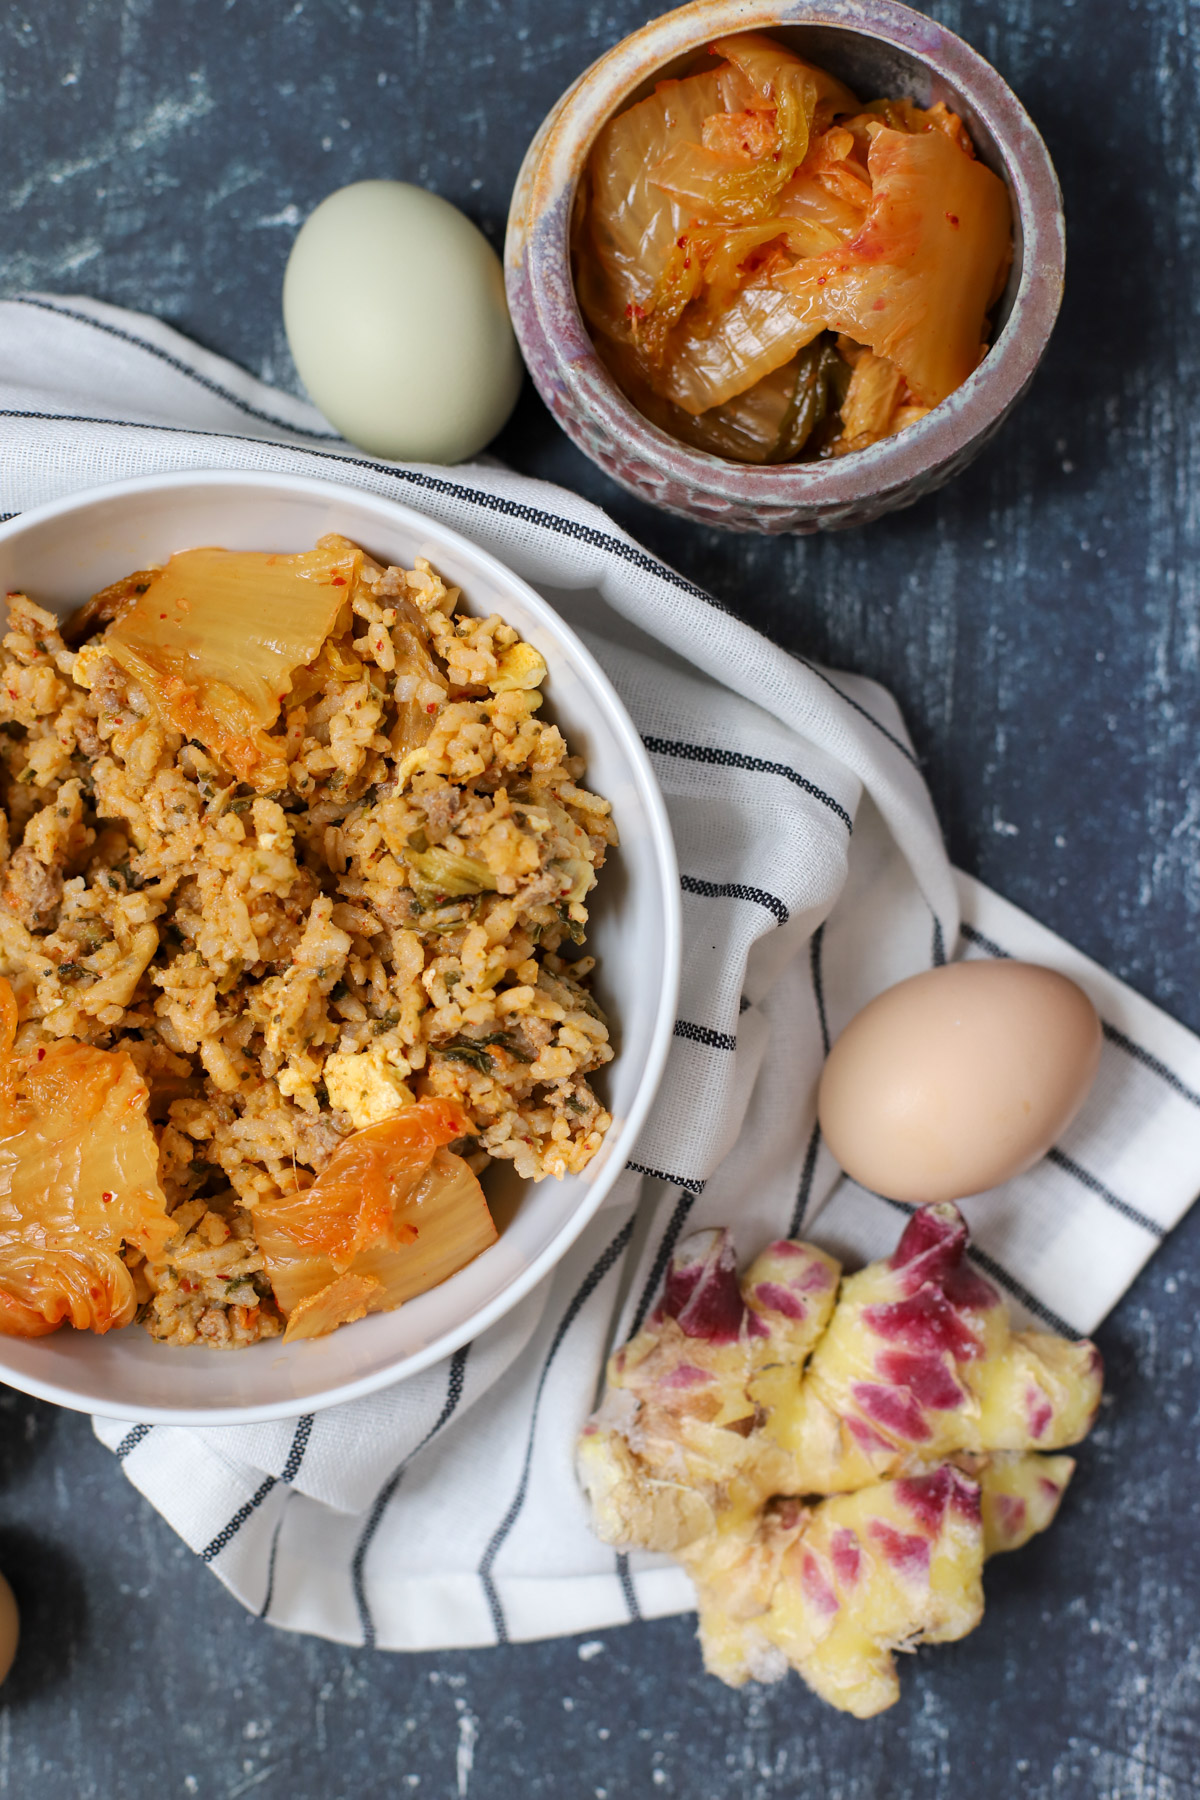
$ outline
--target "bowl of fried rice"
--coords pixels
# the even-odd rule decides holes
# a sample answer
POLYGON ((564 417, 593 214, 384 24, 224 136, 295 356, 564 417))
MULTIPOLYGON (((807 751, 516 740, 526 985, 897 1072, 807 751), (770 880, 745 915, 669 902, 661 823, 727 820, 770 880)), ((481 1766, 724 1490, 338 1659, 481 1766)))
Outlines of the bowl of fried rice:
POLYGON ((413 1375, 479 1335, 528 1294, 570 1248, 624 1169, 657 1086, 673 1030, 680 952, 678 879, 665 809, 640 738, 606 675, 570 623, 519 577, 452 530, 388 499, 297 476, 210 472, 139 478, 51 503, 0 526, 0 572, 9 608, 0 666, 0 1380, 60 1404, 135 1421, 218 1424, 279 1418, 359 1396, 413 1375))

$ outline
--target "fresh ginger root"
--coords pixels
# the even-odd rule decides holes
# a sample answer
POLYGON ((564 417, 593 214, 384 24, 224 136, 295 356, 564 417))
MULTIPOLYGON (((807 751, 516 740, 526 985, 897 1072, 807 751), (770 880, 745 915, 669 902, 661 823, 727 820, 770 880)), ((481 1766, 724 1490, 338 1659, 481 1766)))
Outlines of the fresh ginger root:
POLYGON ((892 1259, 870 1265, 844 1281, 835 1314, 808 1366, 799 1399, 774 1425, 810 1492, 843 1492, 907 1469, 916 1459, 927 1464, 965 1452, 1055 1450, 1086 1435, 1099 1397, 1099 1357, 1093 1345, 1039 1332, 1013 1333, 998 1291, 966 1264, 967 1226, 953 1206, 939 1204, 915 1212, 892 1259))
POLYGON ((979 1473, 985 1557, 1019 1548, 1052 1522, 1075 1467, 1072 1457, 999 1452, 987 1458, 979 1473))
POLYGON ((1013 1333, 999 1293, 965 1262, 967 1229, 955 1206, 937 1204, 914 1213, 893 1256, 841 1281, 837 1261, 811 1246, 787 1241, 771 1245, 738 1280, 730 1233, 710 1229, 685 1241, 669 1267, 660 1304, 641 1332, 610 1359, 605 1399, 579 1439, 579 1468, 598 1536, 609 1543, 671 1552, 696 1584, 705 1665, 728 1684, 779 1679, 793 1666, 822 1698, 860 1717, 872 1716, 899 1698, 894 1650, 963 1637, 981 1618, 984 1557, 1018 1547, 1051 1522, 1075 1466, 1069 1456, 1043 1455, 1086 1436, 1099 1402, 1102 1370, 1096 1348, 1039 1332, 1013 1333))
POLYGON ((583 1432, 579 1448, 580 1476, 592 1502, 594 1527, 603 1541, 674 1552, 717 1528, 718 1516, 731 1510, 757 1512, 766 1496, 786 1490, 790 1459, 760 1424, 797 1389, 802 1367, 833 1313, 840 1268, 834 1259, 806 1244, 775 1243, 752 1264, 740 1288, 730 1233, 711 1229, 686 1239, 668 1269, 662 1299, 646 1328, 610 1359, 605 1401, 583 1432))
POLYGON ((826 1499, 808 1510, 795 1501, 773 1502, 741 1555, 740 1580, 730 1581, 728 1545, 694 1544, 681 1557, 697 1584, 701 1638, 707 1668, 730 1684, 781 1678, 793 1666, 821 1698, 865 1718, 896 1702, 900 1693, 892 1650, 920 1642, 952 1641, 971 1632, 982 1616, 983 1535, 978 1485, 951 1465, 941 1464, 926 1474, 876 1484, 826 1499), (794 1508, 786 1545, 780 1548, 780 1509, 794 1508), (753 1590, 746 1577, 757 1562, 767 1574, 753 1590))

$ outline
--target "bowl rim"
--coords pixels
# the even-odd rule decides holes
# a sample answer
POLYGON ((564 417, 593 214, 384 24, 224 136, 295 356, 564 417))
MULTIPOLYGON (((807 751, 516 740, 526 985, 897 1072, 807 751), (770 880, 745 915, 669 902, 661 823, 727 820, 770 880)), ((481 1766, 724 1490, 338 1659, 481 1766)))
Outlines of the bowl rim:
MULTIPOLYGON (((692 0, 621 39, 590 66, 558 100, 530 147, 510 212, 505 260, 511 280, 524 268, 534 312, 563 389, 609 437, 635 451, 657 474, 688 485, 699 498, 796 508, 853 506, 886 497, 952 461, 1002 420, 1030 380, 1049 341, 1061 305, 1065 267, 1065 231, 1061 190, 1046 144, 1017 96, 991 64, 949 28, 895 0, 692 0), (1023 266, 1009 314, 989 353, 958 389, 905 431, 847 457, 823 463, 745 464, 694 449, 654 425, 627 399, 595 351, 577 299, 571 265, 570 226, 579 179, 597 131, 656 69, 704 49, 713 34, 817 25, 879 40, 918 60, 968 99, 995 143, 1016 215, 1023 266)), ((521 308, 514 305, 514 322, 521 333, 521 308)))
POLYGON ((145 475, 83 489, 22 512, 0 524, 0 544, 101 502, 201 487, 246 487, 326 502, 353 499, 439 540, 480 563, 501 586, 513 587, 566 654, 585 671, 629 763, 648 821, 665 940, 660 990, 647 1049, 644 1075, 616 1136, 605 1167, 540 1254, 491 1301, 417 1351, 383 1367, 302 1398, 200 1409, 119 1403, 85 1395, 0 1364, 0 1379, 19 1390, 73 1410, 140 1423, 206 1427, 267 1422, 319 1411, 395 1385, 435 1365, 497 1323, 553 1271, 602 1206, 625 1168, 659 1086, 673 1037, 681 973, 682 908, 676 851, 663 795, 637 728, 607 674, 575 631, 526 580, 463 533, 399 501, 348 484, 297 474, 215 468, 145 475))

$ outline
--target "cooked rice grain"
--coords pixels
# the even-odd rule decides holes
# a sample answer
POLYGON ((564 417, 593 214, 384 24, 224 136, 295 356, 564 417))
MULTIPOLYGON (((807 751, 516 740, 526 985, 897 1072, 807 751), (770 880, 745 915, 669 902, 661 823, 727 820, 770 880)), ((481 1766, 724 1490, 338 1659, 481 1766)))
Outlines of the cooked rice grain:
POLYGON ((590 889, 616 835, 608 803, 579 786, 584 766, 539 712, 545 663, 500 617, 469 618, 429 564, 384 569, 364 556, 352 596, 314 662, 299 672, 273 735, 286 745, 288 786, 267 798, 236 782, 212 755, 164 726, 144 691, 106 654, 102 637, 68 649, 54 616, 22 595, 11 595, 0 677, 0 967, 20 1002, 19 1049, 64 1036, 128 1052, 149 1085, 163 1187, 179 1233, 153 1268, 131 1256, 144 1324, 159 1341, 237 1347, 282 1328, 253 1235, 254 1204, 312 1181, 341 1137, 425 1096, 456 1096, 470 1117, 474 1136, 458 1146, 478 1170, 497 1157, 531 1180, 583 1170, 611 1122, 587 1080, 612 1057, 606 1022, 587 989, 593 959, 580 956, 590 889))

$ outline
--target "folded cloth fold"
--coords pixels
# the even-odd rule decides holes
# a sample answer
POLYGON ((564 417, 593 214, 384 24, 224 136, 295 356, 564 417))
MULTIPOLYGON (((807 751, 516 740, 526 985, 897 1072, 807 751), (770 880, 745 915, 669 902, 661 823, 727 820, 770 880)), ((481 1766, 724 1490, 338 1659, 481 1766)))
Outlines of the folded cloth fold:
POLYGON ((1117 1300, 1200 1186, 1200 1041, 1006 902, 950 867, 919 767, 895 704, 879 686, 784 653, 635 543, 596 508, 560 489, 486 465, 445 470, 377 462, 342 442, 313 409, 195 347, 156 321, 85 300, 31 295, 0 303, 0 507, 8 515, 100 482, 167 470, 214 468, 311 473, 401 500, 462 531, 528 579, 582 631, 624 698, 653 758, 675 832, 683 888, 685 961, 675 1041, 660 1093, 627 1173, 554 1275, 497 1326, 442 1365, 388 1391, 291 1422, 209 1430, 94 1422, 127 1474, 244 1605, 284 1627, 387 1648, 431 1648, 537 1638, 682 1611, 693 1603, 688 1578, 656 1556, 615 1554, 592 1538, 572 1470, 574 1437, 593 1404, 607 1348, 645 1318, 672 1249, 686 1229, 729 1222, 744 1254, 773 1236, 802 1233, 851 1262, 883 1252, 897 1237, 898 1208, 841 1177, 815 1126, 815 1085, 827 1046, 862 1003, 893 981, 951 957, 1015 956, 1063 969, 1091 993, 1106 1027, 1100 1075, 1084 1110, 1048 1157, 1022 1178, 966 1205, 979 1259, 1022 1314, 1062 1330, 1089 1331, 1117 1300))

